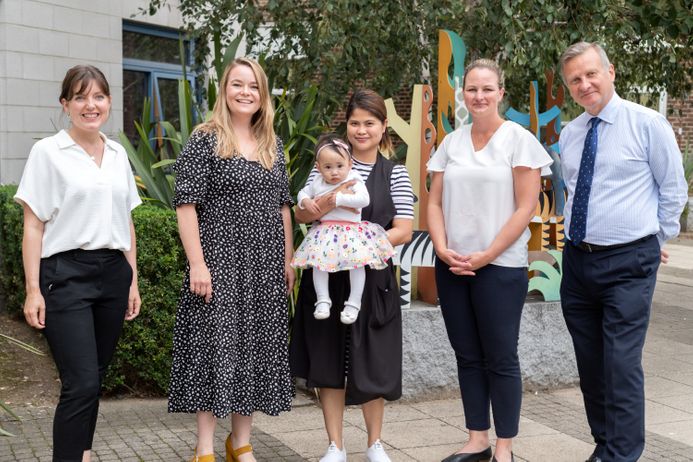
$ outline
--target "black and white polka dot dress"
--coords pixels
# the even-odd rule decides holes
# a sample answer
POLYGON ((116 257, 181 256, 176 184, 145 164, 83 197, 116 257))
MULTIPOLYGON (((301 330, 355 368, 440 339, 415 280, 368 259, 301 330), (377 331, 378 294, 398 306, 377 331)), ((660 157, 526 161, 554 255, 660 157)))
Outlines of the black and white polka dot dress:
POLYGON ((261 164, 238 157, 223 159, 214 154, 216 140, 215 135, 198 131, 193 134, 178 158, 175 167, 177 174, 174 205, 195 203, 197 208, 201 242, 206 262, 211 274, 213 295, 209 304, 189 290, 189 267, 183 282, 174 331, 173 359, 169 392, 169 412, 212 411, 216 417, 225 417, 232 413, 248 415, 258 410, 271 415, 290 410, 293 391, 288 362, 288 311, 285 284, 284 237, 281 208, 285 204, 291 205, 286 168, 281 143, 277 145, 277 159, 271 171, 263 168, 261 164))

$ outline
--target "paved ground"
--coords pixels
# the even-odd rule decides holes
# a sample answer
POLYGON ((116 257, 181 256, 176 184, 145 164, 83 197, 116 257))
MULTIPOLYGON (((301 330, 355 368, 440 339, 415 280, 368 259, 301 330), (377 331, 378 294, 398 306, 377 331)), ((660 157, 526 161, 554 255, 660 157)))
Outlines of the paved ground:
MULTIPOLYGON (((672 261, 660 271, 644 358, 647 404, 647 445, 642 461, 693 461, 693 244, 693 240, 669 246, 672 261)), ((96 438, 94 461, 186 461, 192 453, 194 424, 193 416, 166 414, 163 400, 111 400, 103 403, 96 438)), ((524 397, 520 434, 514 444, 517 461, 580 462, 591 453, 592 447, 579 390, 570 388, 551 392, 526 393, 524 397)), ((414 403, 395 403, 387 406, 383 440, 393 461, 438 461, 455 450, 465 438, 463 411, 457 399, 414 403)), ((298 396, 293 412, 274 418, 261 415, 256 417, 253 443, 258 461, 318 461, 326 445, 320 410, 309 397, 298 396)), ((22 423, 10 422, 2 415, 2 425, 18 435, 13 438, 0 438, 0 461, 50 461, 51 409, 25 407, 19 409, 22 423)), ((351 408, 346 411, 345 444, 351 460, 364 461, 366 434, 359 409, 351 408)), ((218 448, 222 448, 230 424, 222 422, 217 433, 218 448)), ((217 460, 224 460, 220 452, 217 460)))

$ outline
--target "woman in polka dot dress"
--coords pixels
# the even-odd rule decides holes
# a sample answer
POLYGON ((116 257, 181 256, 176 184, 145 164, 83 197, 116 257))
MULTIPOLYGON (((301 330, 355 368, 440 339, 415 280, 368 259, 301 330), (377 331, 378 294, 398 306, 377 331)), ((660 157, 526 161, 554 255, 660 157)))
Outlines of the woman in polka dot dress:
POLYGON ((289 373, 287 292, 294 284, 294 273, 290 265, 292 250, 291 200, 282 145, 273 132, 273 113, 266 75, 256 61, 238 57, 225 70, 211 120, 196 129, 175 164, 177 174, 174 202, 178 216, 180 236, 189 262, 181 293, 174 331, 173 361, 169 394, 169 412, 197 412, 197 443, 194 461, 214 462, 213 440, 216 419, 232 416, 232 432, 226 440, 226 461, 255 462, 249 442, 253 411, 274 415, 290 410, 293 389, 289 373))

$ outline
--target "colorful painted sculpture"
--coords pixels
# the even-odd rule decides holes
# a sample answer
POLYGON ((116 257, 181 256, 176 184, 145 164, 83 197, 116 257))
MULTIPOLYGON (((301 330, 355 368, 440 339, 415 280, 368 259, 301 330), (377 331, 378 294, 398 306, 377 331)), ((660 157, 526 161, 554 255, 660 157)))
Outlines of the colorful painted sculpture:
POLYGON ((464 64, 466 53, 466 47, 461 37, 454 32, 447 30, 439 30, 438 80, 437 121, 437 143, 440 143, 447 134, 453 131, 453 127, 449 121, 454 117, 455 105, 455 77, 461 82, 464 74, 464 64), (449 70, 452 62, 452 74, 451 76, 449 70))
MULTIPOLYGON (((400 265, 400 294, 403 308, 409 307, 411 296, 411 286, 417 284, 411 267, 432 267, 435 255, 427 232, 426 212, 428 201, 428 191, 426 186, 427 176, 426 164, 435 146, 436 130, 429 118, 433 101, 433 89, 428 85, 415 85, 413 91, 409 122, 404 121, 397 113, 392 98, 385 101, 388 114, 389 125, 407 145, 406 166, 410 174, 413 188, 418 198, 414 208, 415 216, 414 228, 421 231, 415 233, 415 237, 411 243, 398 248, 399 259, 394 262, 400 265)), ((434 275, 429 271, 419 275, 419 280, 425 280, 430 285, 434 275)))

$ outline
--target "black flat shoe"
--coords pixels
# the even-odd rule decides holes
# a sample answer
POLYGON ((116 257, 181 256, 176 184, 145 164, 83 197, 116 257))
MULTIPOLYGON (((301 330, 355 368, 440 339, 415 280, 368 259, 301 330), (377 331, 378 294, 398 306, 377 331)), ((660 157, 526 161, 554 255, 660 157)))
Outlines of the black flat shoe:
MULTIPOLYGON (((514 455, 511 451, 511 462, 515 462, 514 459, 514 455)), ((492 459, 492 462, 498 462, 494 455, 492 459)))
POLYGON ((492 455, 492 450, 490 446, 488 448, 480 452, 474 453, 465 453, 453 454, 445 458, 440 462, 490 462, 492 455))
POLYGON ((602 459, 599 457, 597 455, 599 448, 597 447, 590 456, 587 460, 586 462, 602 462, 602 459))

